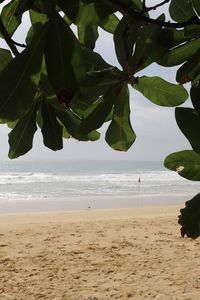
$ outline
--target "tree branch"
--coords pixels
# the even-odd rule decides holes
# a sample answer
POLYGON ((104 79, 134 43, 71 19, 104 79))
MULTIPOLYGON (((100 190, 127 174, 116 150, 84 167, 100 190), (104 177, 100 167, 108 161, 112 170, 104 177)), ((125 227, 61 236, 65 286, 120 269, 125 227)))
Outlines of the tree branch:
POLYGON ((14 42, 12 40, 5 27, 0 17, 0 32, 2 35, 9 48, 10 48, 12 52, 15 56, 19 54, 19 52, 16 47, 14 42))
POLYGON ((121 3, 119 3, 115 0, 106 0, 107 3, 114 8, 123 14, 123 15, 128 16, 131 18, 138 19, 143 21, 146 23, 156 24, 162 27, 175 28, 182 28, 190 25, 194 25, 195 24, 200 25, 200 19, 196 16, 195 16, 184 22, 181 22, 177 23, 168 21, 168 22, 163 21, 156 19, 154 19, 147 17, 141 13, 136 11, 135 10, 134 8, 130 6, 130 7, 125 5, 121 3))
POLYGON ((152 10, 155 10, 159 7, 163 6, 163 5, 168 3, 170 0, 165 0, 160 3, 154 6, 148 7, 145 6, 145 10, 144 8, 143 13, 148 12, 152 10))
POLYGON ((12 39, 13 44, 20 47, 25 48, 27 48, 27 45, 19 43, 13 40, 12 39))

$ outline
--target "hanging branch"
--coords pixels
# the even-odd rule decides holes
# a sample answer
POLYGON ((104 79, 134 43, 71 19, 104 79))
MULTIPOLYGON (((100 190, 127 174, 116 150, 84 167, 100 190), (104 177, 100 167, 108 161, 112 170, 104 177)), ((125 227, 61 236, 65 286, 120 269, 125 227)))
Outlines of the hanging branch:
POLYGON ((143 2, 143 6, 144 4, 143 8, 144 7, 143 12, 143 13, 148 12, 152 10, 155 10, 159 7, 163 6, 163 5, 168 3, 170 0, 165 0, 158 4, 154 6, 148 7, 146 7, 145 2, 145 0, 143 2))
POLYGON ((13 40, 12 41, 15 45, 23 48, 27 48, 27 45, 19 43, 13 40))
MULTIPOLYGON (((162 27, 175 28, 182 28, 190 25, 194 25, 195 24, 200 25, 200 19, 196 16, 195 16, 184 22, 180 22, 178 23, 167 21, 169 22, 162 21, 157 19, 153 19, 146 16, 139 12, 135 11, 136 10, 132 7, 129 7, 121 3, 119 3, 115 0, 106 0, 107 3, 120 12, 124 15, 128 16, 131 18, 138 19, 143 21, 146 23, 156 24, 162 27)), ((166 1, 164 1, 163 0, 162 5, 165 4, 166 1)), ((154 8, 156 7, 152 8, 150 9, 156 9, 154 8)), ((158 5, 161 6, 161 3, 158 5)))
POLYGON ((19 52, 17 49, 15 44, 8 33, 0 17, 0 32, 2 35, 4 39, 8 46, 11 50, 15 57, 16 56, 20 53, 19 52))

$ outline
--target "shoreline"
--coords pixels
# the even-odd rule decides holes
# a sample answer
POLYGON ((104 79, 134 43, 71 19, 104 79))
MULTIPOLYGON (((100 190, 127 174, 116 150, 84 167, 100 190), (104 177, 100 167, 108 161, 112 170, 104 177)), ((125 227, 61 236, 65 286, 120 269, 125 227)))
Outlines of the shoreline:
POLYGON ((64 199, 50 200, 47 199, 43 200, 21 200, 0 202, 0 214, 25 213, 40 213, 71 211, 75 211, 86 210, 90 207, 92 210, 111 209, 121 209, 125 208, 129 209, 134 208, 138 208, 156 206, 170 206, 179 205, 183 207, 185 206, 185 202, 194 196, 188 195, 149 195, 147 196, 136 197, 130 196, 105 196, 83 197, 68 197, 64 199))
POLYGON ((126 216, 129 211, 133 217, 139 217, 137 216, 144 217, 164 216, 168 215, 170 216, 174 215, 174 211, 177 209, 181 208, 181 206, 177 204, 173 204, 175 205, 156 205, 136 207, 130 207, 108 208, 100 208, 94 209, 90 208, 75 210, 68 210, 62 211, 64 210, 56 211, 45 211, 23 212, 16 213, 15 212, 9 213, 0 213, 0 217, 5 216, 22 215, 20 216, 33 215, 66 215, 74 215, 75 216, 79 214, 86 214, 86 213, 98 215, 98 214, 102 215, 103 213, 108 214, 116 212, 119 217, 119 212, 122 213, 122 219, 126 216), (152 212, 155 211, 155 214, 152 212))

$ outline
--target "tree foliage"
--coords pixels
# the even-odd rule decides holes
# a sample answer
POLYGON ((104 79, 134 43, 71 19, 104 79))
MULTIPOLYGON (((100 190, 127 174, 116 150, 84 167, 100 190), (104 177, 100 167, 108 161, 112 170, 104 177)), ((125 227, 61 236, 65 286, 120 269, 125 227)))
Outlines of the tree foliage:
MULTIPOLYGON (((11 0, 3 6, 0 18, 0 35, 6 42, 9 49, 0 49, 0 117, 1 123, 7 123, 12 129, 9 135, 9 158, 16 158, 28 152, 32 147, 32 142, 36 131, 39 127, 42 133, 44 145, 53 150, 60 150, 63 146, 63 138, 73 138, 83 141, 96 141, 100 136, 98 129, 105 123, 109 121, 104 139, 111 148, 121 151, 127 151, 135 141, 136 136, 130 121, 130 106, 129 89, 136 89, 149 100, 157 105, 176 107, 175 117, 179 128, 191 144, 192 150, 186 150, 171 154, 165 159, 165 166, 172 170, 178 171, 180 175, 190 180, 200 180, 200 21, 200 0, 169 0, 159 1, 151 7, 147 6, 147 0, 75 0, 71 1, 59 0, 11 0), (99 36, 100 28, 112 34, 115 51, 120 67, 111 65, 103 59, 99 53, 95 52, 96 42, 99 36), (177 83, 168 82, 154 74, 150 77, 144 76, 142 71, 154 63, 169 68, 173 66, 177 67, 176 79, 177 83), (27 30, 26 44, 22 45, 12 39, 13 35, 20 25, 24 13, 29 14, 31 25, 27 30), (190 84, 190 97, 193 108, 183 108, 177 107, 185 102, 189 96, 184 86, 186 82, 190 84), (157 18, 152 18, 151 12, 159 8, 164 12, 157 18), (166 19, 167 12, 171 16, 171 22, 166 19)), ((192 223, 184 221, 184 225, 189 228, 192 223)))

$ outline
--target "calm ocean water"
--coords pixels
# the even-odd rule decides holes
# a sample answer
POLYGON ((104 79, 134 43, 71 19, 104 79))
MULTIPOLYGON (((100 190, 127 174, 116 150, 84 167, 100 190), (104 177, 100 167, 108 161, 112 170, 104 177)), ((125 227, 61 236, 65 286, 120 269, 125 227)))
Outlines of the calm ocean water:
POLYGON ((91 204, 94 197, 109 197, 114 199, 117 197, 143 197, 166 196, 173 197, 185 195, 189 197, 192 196, 200 191, 200 183, 186 180, 182 178, 174 172, 169 171, 163 167, 162 162, 145 162, 123 161, 40 161, 36 162, 26 161, 10 161, 6 162, 0 162, 0 204, 15 204, 22 201, 26 206, 33 201, 42 202, 49 201, 74 201, 89 198, 91 204))

